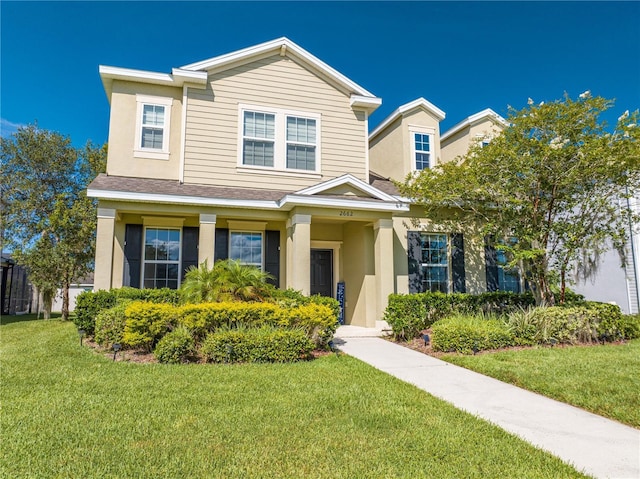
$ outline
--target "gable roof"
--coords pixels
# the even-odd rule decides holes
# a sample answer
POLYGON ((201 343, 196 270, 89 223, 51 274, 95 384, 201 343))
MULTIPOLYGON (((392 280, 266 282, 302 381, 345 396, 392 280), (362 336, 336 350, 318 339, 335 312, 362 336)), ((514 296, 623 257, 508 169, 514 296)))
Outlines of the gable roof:
POLYGON ((312 186, 296 192, 295 195, 317 195, 330 190, 339 186, 347 185, 375 199, 385 201, 397 201, 394 197, 357 178, 350 174, 346 174, 312 186))
POLYGON ((292 57, 322 77, 338 85, 349 92, 351 107, 367 109, 370 113, 381 105, 382 100, 325 63, 286 37, 282 37, 277 39, 236 51, 173 69, 172 74, 168 74, 106 66, 99 66, 100 73, 108 98, 111 94, 111 84, 114 79, 118 79, 174 86, 181 86, 186 83, 190 86, 205 87, 207 80, 207 72, 211 70, 224 70, 253 61, 258 58, 278 53, 282 56, 292 57))
POLYGON ((422 97, 417 99, 400 106, 386 118, 370 133, 369 138, 370 140, 401 116, 415 109, 419 108, 424 110, 436 117, 441 122, 446 116, 445 112, 440 109, 422 97))
POLYGON ((488 119, 504 127, 508 127, 508 122, 501 116, 489 108, 487 108, 463 120, 441 135, 441 141, 445 140, 456 133, 465 128, 481 122, 488 119))

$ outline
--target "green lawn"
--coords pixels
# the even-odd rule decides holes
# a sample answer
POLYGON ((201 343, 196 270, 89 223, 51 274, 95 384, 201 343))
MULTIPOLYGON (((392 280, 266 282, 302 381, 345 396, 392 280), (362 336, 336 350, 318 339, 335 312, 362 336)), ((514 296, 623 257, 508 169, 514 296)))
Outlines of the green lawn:
POLYGON ((310 362, 285 365, 195 365, 175 366, 114 362, 80 345, 73 324, 55 320, 13 322, 0 327, 0 359, 2 363, 0 477, 59 478, 135 478, 178 477, 263 478, 385 478, 394 477, 481 478, 488 477, 548 478, 584 477, 559 460, 494 427, 350 357, 332 355, 310 362))
POLYGON ((554 348, 540 348, 480 354, 476 356, 444 355, 441 359, 473 370, 492 377, 582 408, 603 416, 611 418, 635 427, 640 427, 640 340, 634 340, 622 345, 558 347, 554 348))

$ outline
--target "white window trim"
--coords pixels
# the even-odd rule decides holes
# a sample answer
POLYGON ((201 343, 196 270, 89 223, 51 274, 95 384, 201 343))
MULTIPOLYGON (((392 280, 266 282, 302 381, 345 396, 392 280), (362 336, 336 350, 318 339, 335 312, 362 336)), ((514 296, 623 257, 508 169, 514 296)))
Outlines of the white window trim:
POLYGON ((321 115, 317 113, 245 104, 238 104, 238 152, 237 165, 238 171, 247 171, 251 170, 266 173, 270 172, 279 174, 288 173, 297 176, 319 175, 321 171, 321 115), (244 129, 243 121, 245 111, 248 111, 275 115, 274 161, 274 166, 270 167, 251 165, 247 165, 243 163, 244 129), (286 118, 289 116, 316 120, 316 158, 314 170, 295 169, 286 167, 286 152, 287 148, 286 131, 286 118))
POLYGON ((429 155, 429 169, 434 168, 435 154, 435 130, 431 128, 409 127, 409 128, 411 159, 411 172, 417 172, 422 171, 417 169, 416 158, 416 153, 423 153, 425 152, 415 150, 415 134, 421 134, 429 137, 429 144, 430 148, 429 155))
MULTIPOLYGON (((447 295, 453 291, 452 264, 452 253, 451 234, 447 233, 427 231, 421 231, 420 234, 433 235, 444 235, 446 239, 447 257, 447 261, 446 265, 447 271, 447 295)), ((446 267, 443 265, 439 265, 431 263, 423 263, 421 260, 420 264, 422 269, 426 266, 441 267, 446 267)))
POLYGON ((140 281, 141 289, 150 289, 145 287, 144 282, 145 277, 144 275, 146 262, 156 264, 162 263, 167 264, 174 264, 176 261, 160 261, 154 260, 146 261, 146 233, 148 229, 159 229, 176 230, 180 232, 179 243, 178 275, 177 282, 177 288, 180 288, 182 275, 182 253, 183 231, 182 227, 180 227, 152 224, 146 225, 145 223, 144 228, 142 242, 142 265, 140 275, 140 281))
POLYGON ((134 157, 153 159, 168 160, 170 152, 169 150, 170 138, 170 123, 171 111, 173 102, 172 98, 143 95, 137 94, 136 97, 137 106, 136 113, 136 125, 134 149, 134 157), (142 126, 143 109, 144 105, 155 105, 165 107, 164 123, 163 130, 163 144, 162 149, 144 148, 141 147, 143 124, 142 126))
MULTIPOLYGON (((229 229, 228 247, 228 251, 229 259, 233 259, 231 253, 232 243, 231 245, 232 235, 235 233, 260 234, 261 238, 261 263, 260 267, 261 271, 265 271, 265 230, 235 229, 229 229)), ((250 264, 251 267, 256 265, 250 264)))

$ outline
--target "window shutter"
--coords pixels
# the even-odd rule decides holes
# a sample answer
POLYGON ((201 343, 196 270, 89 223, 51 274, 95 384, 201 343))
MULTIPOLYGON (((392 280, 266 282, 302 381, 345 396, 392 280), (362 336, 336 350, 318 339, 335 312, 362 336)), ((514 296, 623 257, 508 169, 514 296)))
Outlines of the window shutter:
POLYGON ((143 236, 143 226, 136 224, 125 224, 125 231, 124 262, 123 286, 128 286, 136 288, 140 288, 141 270, 141 264, 143 236))
POLYGON ((498 291, 499 287, 497 257, 495 248, 492 245, 491 237, 485 237, 485 258, 486 276, 487 292, 493 292, 498 291))
POLYGON ((229 230, 222 228, 215 228, 215 241, 214 262, 219 260, 223 260, 228 259, 229 255, 229 230))
POLYGON ((275 277, 275 280, 270 280, 269 282, 279 288, 280 258, 280 231, 274 230, 273 231, 267 230, 265 233, 265 271, 275 277))
POLYGON ((408 273, 409 293, 419 293, 423 291, 423 277, 421 263, 421 239, 420 232, 412 231, 408 231, 407 236, 408 273))
POLYGON ((452 269, 453 291, 455 293, 466 293, 465 263, 464 250, 464 239, 462 233, 453 233, 451 236, 451 244, 452 248, 451 259, 452 269))
POLYGON ((184 280, 185 274, 191 266, 198 267, 198 254, 199 232, 199 227, 183 227, 182 234, 183 232, 182 245, 182 274, 181 279, 184 280))

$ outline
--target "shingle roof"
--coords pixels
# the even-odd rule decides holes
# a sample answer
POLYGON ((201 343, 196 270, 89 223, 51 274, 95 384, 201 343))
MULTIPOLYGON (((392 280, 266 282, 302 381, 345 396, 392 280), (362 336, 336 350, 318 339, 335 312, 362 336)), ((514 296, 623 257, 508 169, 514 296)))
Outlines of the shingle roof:
POLYGON ((374 187, 388 194, 399 197, 400 193, 394 183, 389 179, 383 177, 371 171, 370 170, 369 178, 370 184, 374 187))
POLYGON ((163 195, 245 200, 276 201, 294 191, 260 189, 254 188, 226 187, 191 184, 182 184, 175 180, 140 178, 123 177, 101 174, 87 187, 92 190, 158 194, 163 195))

